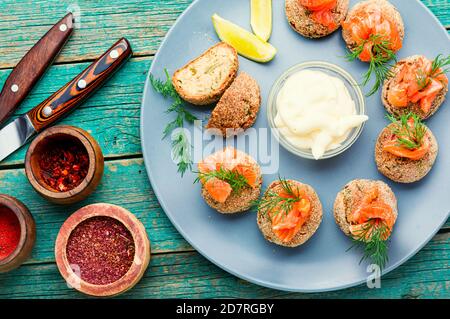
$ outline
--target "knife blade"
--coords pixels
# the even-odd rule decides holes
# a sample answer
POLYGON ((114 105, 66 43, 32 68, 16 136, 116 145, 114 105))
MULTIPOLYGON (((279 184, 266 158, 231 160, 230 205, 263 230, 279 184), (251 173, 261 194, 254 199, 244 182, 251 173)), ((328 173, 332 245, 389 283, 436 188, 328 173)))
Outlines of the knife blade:
POLYGON ((0 132, 0 161, 1 161, 30 140, 31 137, 36 134, 36 131, 30 120, 27 115, 23 115, 16 119, 12 122, 5 126, 0 132))
POLYGON ((127 39, 123 38, 118 41, 99 58, 82 72, 59 90, 47 99, 24 115, 21 116, 0 130, 0 162, 29 141, 35 134, 40 132, 62 118, 79 105, 107 81, 108 78, 124 64, 132 54, 132 49, 127 39))

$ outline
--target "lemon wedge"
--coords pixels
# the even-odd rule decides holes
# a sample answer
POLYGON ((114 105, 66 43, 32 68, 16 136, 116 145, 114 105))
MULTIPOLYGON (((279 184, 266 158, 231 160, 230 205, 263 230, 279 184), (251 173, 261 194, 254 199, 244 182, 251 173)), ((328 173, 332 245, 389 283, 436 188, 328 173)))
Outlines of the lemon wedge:
POLYGON ((272 0, 251 0, 251 26, 254 34, 264 41, 268 41, 271 35, 272 29, 272 0))
POLYGON ((277 50, 270 44, 262 40, 254 34, 231 22, 222 18, 215 13, 212 17, 212 21, 216 32, 221 40, 234 47, 239 54, 247 58, 257 62, 269 62, 275 57, 277 50))

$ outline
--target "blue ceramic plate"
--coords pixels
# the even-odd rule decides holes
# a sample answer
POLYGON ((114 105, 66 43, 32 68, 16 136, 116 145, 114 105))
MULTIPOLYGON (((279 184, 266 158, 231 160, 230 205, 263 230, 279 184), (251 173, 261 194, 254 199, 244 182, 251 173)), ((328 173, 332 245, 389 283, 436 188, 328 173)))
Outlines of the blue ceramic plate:
MULTIPOLYGON (((201 198, 199 184, 193 184, 196 175, 188 172, 182 179, 171 159, 170 139, 161 139, 164 127, 174 116, 164 113, 169 104, 146 83, 142 105, 141 122, 142 146, 147 170, 154 190, 165 212, 177 229, 192 246, 213 263, 239 277, 260 285, 281 290, 304 292, 316 292, 340 289, 364 283, 368 277, 367 264, 359 264, 361 252, 353 250, 346 252, 351 243, 335 224, 332 207, 336 194, 349 181, 357 178, 380 179, 388 183, 397 195, 399 206, 399 216, 390 243, 389 263, 384 273, 394 269, 409 259, 426 244, 447 220, 450 209, 450 198, 447 186, 450 180, 450 148, 449 129, 450 107, 448 100, 427 123, 440 142, 440 152, 434 168, 424 180, 412 185, 400 185, 387 180, 377 171, 373 158, 375 139, 387 123, 379 94, 366 99, 366 112, 370 118, 357 142, 342 155, 329 160, 315 161, 299 158, 280 147, 280 172, 264 175, 264 188, 279 175, 302 181, 313 186, 319 194, 324 210, 323 222, 315 235, 303 246, 293 249, 282 248, 265 241, 257 227, 255 212, 236 216, 224 216, 210 209, 201 198)), ((261 87, 263 99, 260 115, 255 123, 255 128, 267 128, 266 105, 270 89, 277 78, 290 67, 304 61, 321 60, 339 65, 359 81, 368 66, 359 62, 349 63, 342 57, 347 53, 339 31, 322 40, 307 40, 291 30, 284 14, 284 1, 274 0, 273 33, 270 42, 279 50, 276 58, 270 64, 258 64, 240 57, 240 70, 247 72, 257 79, 261 87)), ((235 0, 197 0, 181 16, 166 37, 153 62, 150 71, 157 77, 164 78, 164 67, 171 73, 218 41, 210 17, 216 13, 250 30, 250 14, 249 1, 235 0)), ((393 0, 405 20, 406 36, 399 58, 421 53, 433 59, 439 53, 450 54, 450 42, 447 32, 427 8, 418 1, 393 0)), ((211 108, 191 107, 192 111, 202 118, 209 114, 211 108)), ((358 1, 351 1, 352 6, 358 1)))

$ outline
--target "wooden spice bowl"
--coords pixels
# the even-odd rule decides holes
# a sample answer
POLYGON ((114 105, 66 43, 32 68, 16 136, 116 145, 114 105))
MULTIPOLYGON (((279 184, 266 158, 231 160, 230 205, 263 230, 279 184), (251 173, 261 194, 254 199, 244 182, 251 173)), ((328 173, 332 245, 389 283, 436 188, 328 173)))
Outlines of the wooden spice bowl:
POLYGON ((0 194, 0 209, 6 211, 14 213, 17 219, 19 225, 18 229, 20 232, 20 236, 18 240, 16 248, 5 258, 0 260, 0 273, 4 273, 12 270, 18 267, 30 257, 36 238, 36 233, 35 222, 27 207, 21 202, 13 197, 4 194, 0 194))
POLYGON ((25 170, 28 180, 36 191, 42 196, 53 203, 60 204, 72 204, 81 201, 90 195, 96 188, 100 182, 104 169, 104 158, 100 147, 93 137, 87 132, 79 128, 71 126, 54 126, 41 133, 31 144, 27 152, 25 162, 25 170), (86 150, 89 160, 87 174, 78 186, 68 191, 58 191, 51 187, 44 179, 41 173, 42 172, 39 162, 43 155, 47 153, 61 143, 77 145, 86 150))
MULTIPOLYGON (((91 296, 102 297, 109 297, 118 295, 123 293, 134 287, 140 280, 143 276, 150 262, 151 252, 150 242, 147 235, 145 228, 135 215, 122 207, 110 204, 101 203, 86 206, 78 210, 67 219, 62 226, 57 237, 55 248, 56 263, 61 274, 66 281, 70 286, 83 293, 91 296), (70 237, 75 234, 81 225, 83 225, 96 218, 111 218, 125 227, 131 235, 134 243, 134 257, 132 257, 132 262, 127 271, 118 279, 110 283, 104 284, 93 284, 83 279, 83 266, 70 264, 68 254, 68 246, 75 241, 70 237)), ((111 250, 111 246, 107 245, 104 249, 111 250)), ((107 269, 101 271, 106 274, 107 269)), ((91 259, 92 255, 87 254, 91 259)), ((91 242, 91 236, 90 238, 88 242, 91 242)), ((95 247, 95 243, 91 246, 95 247)))

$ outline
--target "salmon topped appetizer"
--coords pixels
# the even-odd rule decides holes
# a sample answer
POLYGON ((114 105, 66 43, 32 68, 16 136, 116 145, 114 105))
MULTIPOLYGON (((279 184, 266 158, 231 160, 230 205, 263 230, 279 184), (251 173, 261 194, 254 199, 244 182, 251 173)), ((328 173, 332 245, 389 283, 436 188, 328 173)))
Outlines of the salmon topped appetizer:
POLYGON ((215 153, 207 157, 198 164, 198 176, 195 182, 200 182, 202 186, 202 195, 208 205, 219 212, 225 214, 230 214, 247 211, 252 207, 252 203, 259 198, 261 189, 262 179, 260 168, 256 161, 247 154, 232 147, 228 147, 223 150, 215 153))
POLYGON ((412 113, 403 115, 398 119, 393 116, 389 116, 392 123, 382 130, 378 138, 375 149, 375 158, 378 169, 382 174, 394 181, 402 183, 410 183, 418 181, 425 177, 431 170, 435 162, 438 152, 438 144, 431 130, 424 125, 419 117, 412 113))
POLYGON ((281 178, 271 183, 262 198, 257 203, 258 212, 257 217, 258 226, 266 239, 278 245, 289 247, 296 247, 306 242, 317 230, 322 220, 322 206, 318 196, 311 186, 292 180, 286 180, 281 178))
POLYGON ((397 201, 394 194, 388 185, 381 181, 365 180, 353 180, 344 187, 337 195, 334 205, 334 215, 336 222, 344 233, 353 239, 356 245, 364 247, 364 254, 362 260, 369 259, 383 269, 388 260, 388 246, 387 242, 390 236, 397 218, 397 201))
POLYGON ((373 74, 375 77, 375 85, 367 95, 373 95, 383 83, 389 74, 389 67, 387 63, 395 58, 398 51, 402 48, 404 36, 404 25, 401 16, 395 7, 386 0, 368 0, 360 2, 353 7, 342 24, 343 32, 343 37, 350 51, 351 51, 346 58, 350 61, 357 59, 370 64, 369 69, 364 76, 363 85, 367 85, 373 74))
POLYGON ((286 0, 286 16, 291 26, 295 31, 304 36, 310 38, 318 38, 326 36, 332 33, 338 29, 345 18, 349 7, 349 0, 286 0))
POLYGON ((391 77, 386 80, 383 86, 382 99, 384 105, 387 111, 396 116, 408 113, 412 111, 423 119, 427 119, 437 111, 444 101, 448 90, 448 78, 445 73, 450 63, 450 56, 444 57, 441 55, 437 56, 433 61, 422 55, 416 55, 399 61, 391 70, 391 77))

